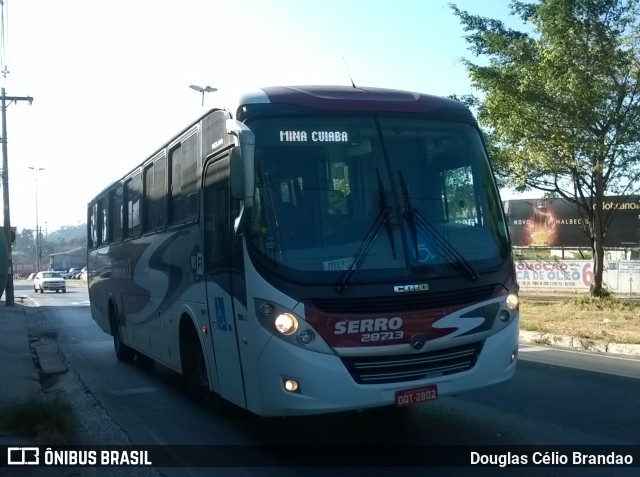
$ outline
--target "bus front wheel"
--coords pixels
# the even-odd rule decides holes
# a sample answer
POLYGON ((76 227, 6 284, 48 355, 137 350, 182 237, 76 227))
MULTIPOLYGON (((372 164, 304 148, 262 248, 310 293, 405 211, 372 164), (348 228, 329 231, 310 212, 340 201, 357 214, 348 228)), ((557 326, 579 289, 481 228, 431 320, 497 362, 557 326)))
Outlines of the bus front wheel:
POLYGON ((221 396, 210 389, 208 371, 204 354, 201 345, 195 331, 188 334, 183 347, 185 353, 183 365, 183 373, 189 394, 203 402, 206 408, 216 414, 221 414, 224 410, 225 403, 221 396))

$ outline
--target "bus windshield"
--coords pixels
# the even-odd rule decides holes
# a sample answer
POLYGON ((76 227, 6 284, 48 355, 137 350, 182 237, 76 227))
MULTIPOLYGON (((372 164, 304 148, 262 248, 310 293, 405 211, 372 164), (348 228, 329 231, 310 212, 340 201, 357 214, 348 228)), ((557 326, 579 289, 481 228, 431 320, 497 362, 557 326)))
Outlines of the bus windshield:
POLYGON ((255 134, 256 189, 248 242, 254 256, 277 273, 303 283, 351 281, 365 283, 383 276, 396 279, 405 277, 466 275, 477 279, 478 274, 503 264, 509 253, 509 242, 500 202, 478 130, 470 124, 412 117, 362 115, 362 116, 262 118, 248 124, 255 134))

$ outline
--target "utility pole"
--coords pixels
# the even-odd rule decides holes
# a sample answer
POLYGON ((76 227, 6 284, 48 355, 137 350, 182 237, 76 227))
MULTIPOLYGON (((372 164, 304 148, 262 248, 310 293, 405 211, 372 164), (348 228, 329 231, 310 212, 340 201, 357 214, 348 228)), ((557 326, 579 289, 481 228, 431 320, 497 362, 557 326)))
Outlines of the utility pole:
POLYGON ((46 169, 41 167, 28 166, 27 167, 35 172, 35 191, 36 231, 36 261, 37 265, 36 268, 36 272, 39 272, 41 269, 41 257, 42 251, 40 242, 40 230, 38 216, 38 172, 46 169))
POLYGON ((14 306, 13 270, 11 236, 10 238, 11 228, 9 198, 9 193, 7 139, 6 114, 7 102, 29 101, 30 106, 33 101, 33 97, 27 97, 7 96, 4 87, 0 91, 2 126, 2 153, 3 157, 2 170, 3 201, 4 203, 4 229, 7 241, 7 271, 8 275, 5 290, 5 306, 14 306))

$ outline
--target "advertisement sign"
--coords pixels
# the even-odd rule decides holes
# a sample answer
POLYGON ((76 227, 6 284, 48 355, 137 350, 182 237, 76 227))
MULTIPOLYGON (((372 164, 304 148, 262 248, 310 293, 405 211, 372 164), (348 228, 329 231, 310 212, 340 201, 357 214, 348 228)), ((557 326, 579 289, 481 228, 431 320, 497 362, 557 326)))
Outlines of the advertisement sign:
MULTIPOLYGON (((585 260, 560 260, 556 261, 532 260, 526 260, 516 262, 516 274, 519 285, 525 289, 540 289, 588 291, 593 280, 593 262, 585 260)), ((604 261, 603 281, 606 288, 615 293, 640 293, 640 261, 604 261)))
MULTIPOLYGON (((581 215, 575 205, 565 199, 532 199, 530 200, 507 200, 504 205, 507 216, 512 245, 524 247, 591 248, 587 233, 588 222, 581 215)), ((605 197, 604 209, 605 213, 611 212, 611 219, 603 241, 606 248, 629 248, 638 247, 640 243, 640 196, 631 196, 623 198, 616 196, 605 197)))

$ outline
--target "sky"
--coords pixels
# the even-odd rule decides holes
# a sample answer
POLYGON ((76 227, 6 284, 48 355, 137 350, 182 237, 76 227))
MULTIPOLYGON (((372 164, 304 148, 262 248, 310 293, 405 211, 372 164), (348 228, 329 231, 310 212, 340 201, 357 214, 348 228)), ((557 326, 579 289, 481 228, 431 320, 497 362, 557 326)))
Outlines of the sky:
POLYGON ((454 3, 463 10, 504 21, 517 29, 522 23, 509 15, 508 0, 182 0, 178 1, 158 0, 3 0, 4 38, 2 57, 9 72, 0 82, 8 96, 31 96, 34 101, 9 103, 6 115, 11 223, 19 229, 41 227, 44 234, 86 222, 86 206, 90 199, 153 153, 156 149, 205 112, 239 91, 269 85, 326 84, 350 85, 349 73, 357 86, 388 87, 438 95, 467 94, 473 91, 461 58, 472 58, 461 24, 448 5, 454 3), (203 95, 189 88, 190 84, 216 87, 219 91, 203 95))

